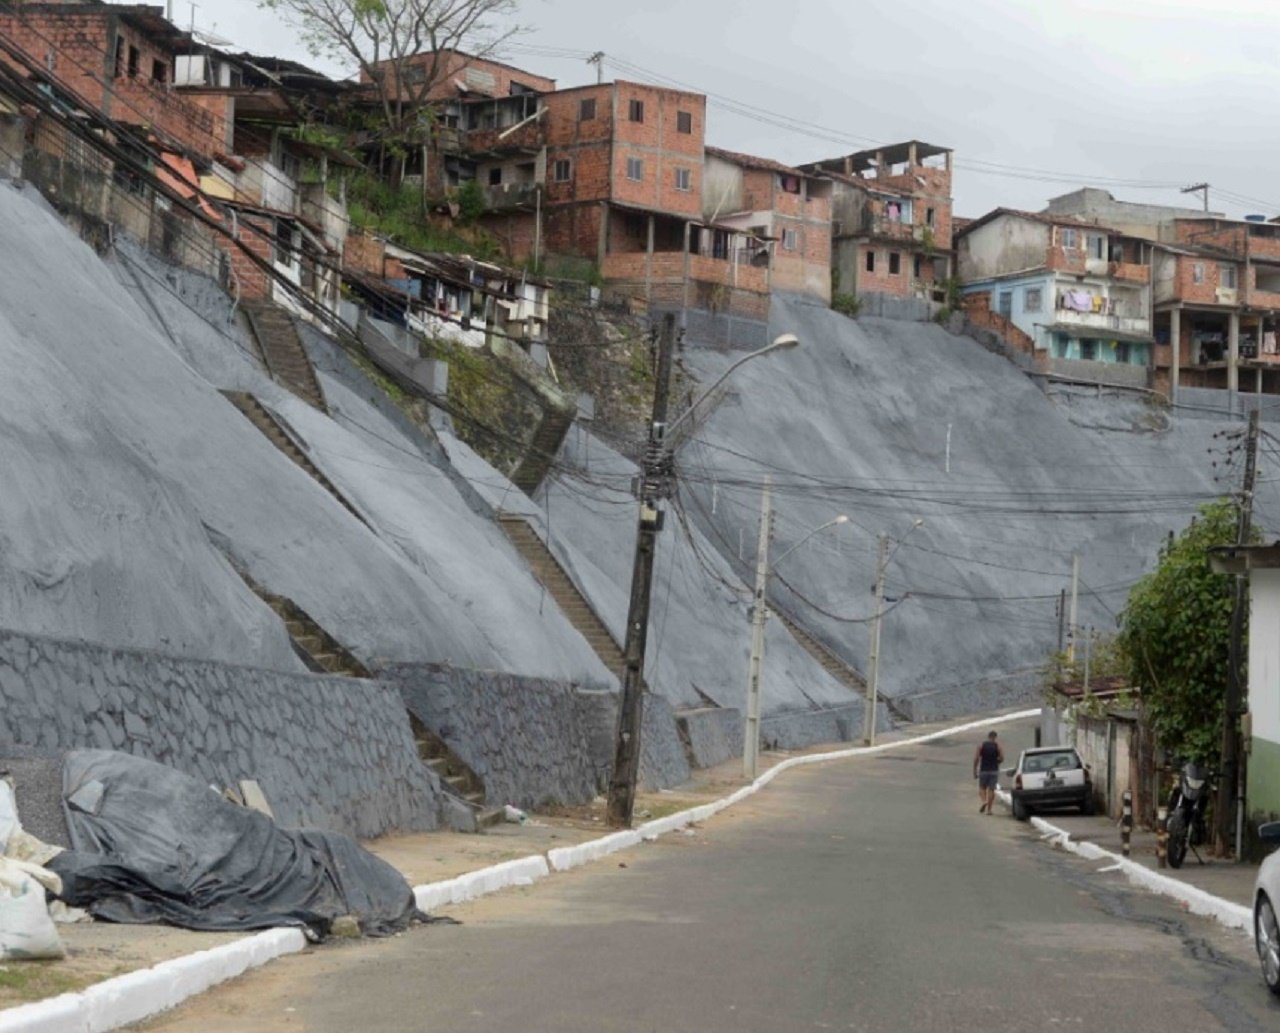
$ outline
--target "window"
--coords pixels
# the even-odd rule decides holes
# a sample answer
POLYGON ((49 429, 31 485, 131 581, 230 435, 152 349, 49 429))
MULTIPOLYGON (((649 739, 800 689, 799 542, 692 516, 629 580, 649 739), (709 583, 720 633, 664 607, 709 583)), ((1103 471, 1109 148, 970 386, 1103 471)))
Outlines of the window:
POLYGON ((690 134, 693 132, 692 119, 692 113, 684 111, 677 111, 677 132, 684 134, 690 134))
POLYGON ((925 222, 927 226, 932 227, 935 225, 935 209, 927 207, 926 212, 925 222))
POLYGON ((643 100, 633 99, 629 103, 629 120, 638 123, 643 123, 644 119, 644 104, 643 100))
POLYGON ((687 168, 677 168, 674 170, 675 184, 675 188, 680 191, 691 191, 691 170, 687 168))
POLYGON ((1115 348, 1116 354, 1116 362, 1122 364, 1130 364, 1132 360, 1131 357, 1131 346, 1130 342, 1124 341, 1118 341, 1115 348))
POLYGON ((129 77, 135 77, 138 75, 140 59, 140 50, 136 47, 130 46, 128 50, 128 61, 127 72, 129 77))
POLYGON ((589 121, 595 119, 596 115, 596 102, 595 98, 588 98, 580 101, 579 114, 579 121, 589 121))
POLYGON ((639 215, 629 214, 625 216, 624 226, 624 230, 627 236, 631 238, 638 238, 644 235, 644 223, 642 219, 639 215))
POLYGON ((894 276, 899 275, 900 271, 900 254, 897 252, 890 252, 889 257, 889 275, 894 276))
POLYGON ((558 159, 554 161, 553 172, 553 177, 555 182, 568 182, 571 178, 572 172, 571 167, 571 163, 569 159, 558 159))
POLYGON ((874 273, 876 266, 876 255, 874 251, 868 250, 865 256, 865 267, 867 272, 874 273))
POLYGON ((718 259, 728 259, 729 255, 730 236, 728 232, 721 230, 715 230, 712 243, 712 257, 718 259))
POLYGON ((1060 235, 1061 245, 1063 249, 1077 249, 1077 231, 1073 228, 1060 228, 1060 235))
POLYGON ((151 79, 156 82, 163 83, 168 80, 168 68, 165 62, 157 60, 153 60, 152 64, 151 79))
POLYGON ((114 69, 113 74, 114 78, 120 78, 124 73, 125 50, 126 46, 123 37, 117 36, 115 40, 114 55, 114 69))
POLYGON ((1233 265, 1224 265, 1219 265, 1219 285, 1224 288, 1233 289, 1237 288, 1236 267, 1233 265))
POLYGON ((780 187, 785 193, 798 194, 801 192, 801 181, 799 176, 781 175, 779 178, 780 187))
POLYGON ((496 167, 489 170, 488 179, 489 185, 493 186, 500 185, 502 181, 502 171, 501 167, 496 167))
POLYGON ((1087 252, 1089 257, 1096 259, 1104 259, 1106 256, 1106 238, 1099 235, 1089 235, 1086 239, 1087 252))
POLYGON ((1001 291, 998 296, 998 314, 1006 318, 1012 317, 1012 291, 1001 291))
POLYGON ((793 251, 797 249, 797 231, 794 229, 784 229, 782 233, 782 245, 784 250, 793 251))
POLYGON ((639 158, 629 157, 627 160, 627 170, 626 175, 629 180, 638 181, 643 180, 643 160, 639 158))
POLYGON ((1205 267, 1203 263, 1194 263, 1192 267, 1192 279, 1194 284, 1203 284, 1205 275, 1205 267))
POLYGON ((1098 357, 1098 342, 1093 339, 1082 339, 1080 343, 1080 351, 1081 359, 1085 361, 1097 361, 1098 357))
POLYGON ((918 280, 921 278, 922 272, 922 257, 920 254, 916 254, 913 259, 913 277, 918 280))
POLYGON ((1037 312, 1041 311, 1042 305, 1042 289, 1038 287, 1027 287, 1024 292, 1024 310, 1028 312, 1037 312))

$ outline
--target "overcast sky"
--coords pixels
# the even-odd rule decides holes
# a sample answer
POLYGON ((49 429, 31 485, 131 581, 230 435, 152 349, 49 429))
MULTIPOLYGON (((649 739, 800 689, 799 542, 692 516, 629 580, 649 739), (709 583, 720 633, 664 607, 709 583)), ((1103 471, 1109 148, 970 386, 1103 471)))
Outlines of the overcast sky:
MULTIPOLYGON (((1181 196, 1178 187, 1208 181, 1212 207, 1232 215, 1279 212, 1277 99, 1280 95, 1280 5, 1270 0, 865 0, 522 0, 520 21, 531 30, 506 49, 504 59, 572 86, 594 81, 595 71, 583 59, 595 50, 606 52, 606 78, 663 81, 709 94, 707 143, 796 163, 914 137, 956 150, 956 214, 976 216, 998 205, 1040 209, 1048 198, 1086 184, 1107 187, 1120 199, 1198 206, 1198 195, 1181 196)), ((344 70, 308 56, 294 29, 248 0, 207 0, 195 9, 195 26, 215 30, 240 48, 303 60, 334 75, 344 70)), ((192 16, 189 2, 175 0, 174 17, 185 26, 192 16)))

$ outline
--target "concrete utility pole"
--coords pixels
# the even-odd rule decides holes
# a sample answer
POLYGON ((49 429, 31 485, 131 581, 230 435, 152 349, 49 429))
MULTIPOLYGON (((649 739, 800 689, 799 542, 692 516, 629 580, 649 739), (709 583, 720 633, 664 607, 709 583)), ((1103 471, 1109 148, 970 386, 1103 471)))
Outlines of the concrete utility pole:
MULTIPOLYGON (((1244 691, 1242 680, 1243 627, 1247 604, 1247 575, 1238 573, 1235 577, 1233 607, 1229 645, 1228 674, 1222 746, 1222 761, 1215 812, 1215 838, 1220 856, 1225 856, 1232 837, 1233 827, 1241 825, 1236 812, 1243 804, 1243 781, 1239 722, 1243 713, 1244 691)), ((1259 428, 1258 410, 1254 409, 1250 414, 1246 440, 1246 457, 1243 488, 1239 511, 1237 545, 1247 545, 1251 534, 1252 511, 1256 478, 1256 464, 1259 428)), ((1242 845, 1237 834, 1234 853, 1239 860, 1242 845)))
POLYGON ((882 532, 878 537, 877 575, 875 585, 875 606, 872 626, 867 687, 867 701, 864 713, 864 742, 868 747, 874 744, 876 709, 878 701, 878 682, 885 581, 886 570, 888 561, 888 535, 882 532))
POLYGON ((606 54, 602 51, 597 51, 585 60, 587 64, 595 64, 597 69, 597 85, 602 84, 603 80, 603 67, 606 54))
POLYGON ((675 315, 668 314, 664 317, 659 338, 655 390, 647 444, 642 465, 638 491, 640 506, 624 647, 624 669, 614 762, 610 778, 607 802, 607 821, 613 827, 629 827, 632 819, 639 761, 639 750, 643 703, 643 673, 657 535, 663 524, 662 500, 670 493, 670 455, 664 446, 675 331, 675 315))
POLYGON ((1077 632, 1078 595, 1079 569, 1079 554, 1073 554, 1072 561, 1071 595, 1067 651, 1067 660, 1069 664, 1074 663, 1077 632))
POLYGON ((743 765, 745 778, 753 781, 757 773, 761 714, 760 681, 765 642, 765 627, 768 614, 767 608, 768 553, 772 530, 771 478, 766 476, 763 487, 752 620, 753 622, 744 735, 743 765))

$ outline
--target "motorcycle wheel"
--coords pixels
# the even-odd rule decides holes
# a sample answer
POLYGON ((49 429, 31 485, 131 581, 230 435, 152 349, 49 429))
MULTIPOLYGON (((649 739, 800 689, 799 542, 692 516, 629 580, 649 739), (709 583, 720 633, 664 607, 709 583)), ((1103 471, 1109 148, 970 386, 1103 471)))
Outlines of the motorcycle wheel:
POLYGON ((1167 854, 1168 863, 1171 868, 1180 868, 1185 858, 1187 849, 1188 829, 1183 814, 1179 811, 1174 813, 1169 817, 1167 827, 1168 831, 1167 854))

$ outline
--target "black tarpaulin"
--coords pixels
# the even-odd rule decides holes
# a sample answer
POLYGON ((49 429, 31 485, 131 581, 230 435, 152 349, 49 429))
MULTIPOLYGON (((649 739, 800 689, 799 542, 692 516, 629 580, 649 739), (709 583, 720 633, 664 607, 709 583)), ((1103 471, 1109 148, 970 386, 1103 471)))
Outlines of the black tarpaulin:
POLYGON ((419 917, 411 888, 401 874, 347 836, 321 830, 282 830, 267 816, 231 803, 203 783, 164 765, 116 752, 84 749, 66 754, 63 770, 63 798, 73 847, 48 864, 64 881, 63 899, 105 920, 123 923, 163 923, 199 930, 248 930, 282 926, 302 927, 317 936, 325 936, 335 918, 354 914, 367 935, 382 935, 401 929, 419 917))

